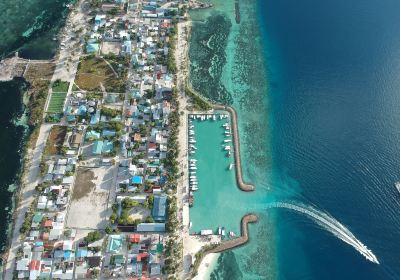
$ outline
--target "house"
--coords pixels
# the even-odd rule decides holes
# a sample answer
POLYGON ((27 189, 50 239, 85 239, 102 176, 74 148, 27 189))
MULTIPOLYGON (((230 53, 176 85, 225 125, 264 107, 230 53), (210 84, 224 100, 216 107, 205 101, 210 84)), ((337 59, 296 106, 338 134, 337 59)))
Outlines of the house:
POLYGON ((162 222, 164 222, 166 219, 166 211, 167 201, 167 197, 163 195, 155 195, 154 198, 154 205, 152 211, 152 215, 155 221, 162 222))
POLYGON ((133 176, 131 179, 131 184, 133 184, 138 185, 143 183, 143 177, 141 176, 133 176))
POLYGON ((99 50, 99 45, 95 39, 89 39, 86 46, 86 53, 90 54, 93 53, 97 53, 99 50))
POLYGON ((121 251, 122 247, 122 237, 119 235, 110 235, 109 237, 107 249, 107 252, 112 253, 118 253, 121 251))
POLYGON ((89 266, 89 267, 93 268, 102 266, 101 265, 102 256, 101 258, 101 256, 91 256, 87 258, 87 262, 89 266))
POLYGON ((92 131, 87 131, 86 134, 86 140, 98 140, 100 137, 100 133, 94 130, 90 130, 92 131))
POLYGON ((134 243, 139 243, 140 241, 140 235, 138 234, 130 234, 129 237, 129 242, 134 243))
POLYGON ((165 232, 165 223, 141 223, 137 225, 137 232, 165 232))
POLYGON ((101 155, 103 148, 103 141, 99 140, 97 140, 93 145, 92 149, 92 153, 95 155, 101 155))
POLYGON ((80 131, 75 133, 71 136, 70 141, 70 147, 75 149, 79 148, 80 145, 82 141, 83 137, 83 133, 84 132, 80 131))

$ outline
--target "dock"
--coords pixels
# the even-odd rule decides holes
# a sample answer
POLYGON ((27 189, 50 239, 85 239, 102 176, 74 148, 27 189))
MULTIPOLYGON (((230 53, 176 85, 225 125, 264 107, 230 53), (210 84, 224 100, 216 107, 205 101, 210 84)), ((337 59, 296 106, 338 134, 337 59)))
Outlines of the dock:
POLYGON ((219 105, 215 105, 213 106, 214 110, 224 110, 228 112, 229 112, 231 119, 232 132, 234 146, 234 150, 235 172, 237 184, 239 188, 243 191, 247 192, 255 190, 255 186, 244 182, 243 179, 241 163, 240 150, 240 144, 238 128, 237 119, 237 114, 234 108, 227 106, 219 105))
POLYGON ((246 214, 241 220, 241 236, 237 238, 225 241, 222 241, 221 244, 210 250, 206 252, 206 254, 211 253, 218 253, 235 248, 239 246, 241 246, 248 242, 249 238, 248 224, 257 222, 258 218, 255 214, 246 214))

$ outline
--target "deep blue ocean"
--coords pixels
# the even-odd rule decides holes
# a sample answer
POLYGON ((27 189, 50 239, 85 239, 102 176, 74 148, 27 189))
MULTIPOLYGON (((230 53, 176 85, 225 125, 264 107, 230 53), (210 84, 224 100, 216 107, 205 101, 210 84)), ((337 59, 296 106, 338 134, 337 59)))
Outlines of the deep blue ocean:
POLYGON ((351 230, 353 234, 371 249, 379 259, 380 266, 369 262, 354 249, 301 215, 283 210, 277 211, 277 243, 279 279, 400 279, 400 195, 393 185, 400 177, 400 2, 393 0, 339 0, 331 1, 305 0, 301 1, 285 0, 259 0, 259 16, 263 28, 265 59, 268 70, 272 147, 273 175, 277 183, 274 190, 276 195, 314 205, 328 212, 351 230), (292 190, 280 189, 286 179, 292 186, 292 190))

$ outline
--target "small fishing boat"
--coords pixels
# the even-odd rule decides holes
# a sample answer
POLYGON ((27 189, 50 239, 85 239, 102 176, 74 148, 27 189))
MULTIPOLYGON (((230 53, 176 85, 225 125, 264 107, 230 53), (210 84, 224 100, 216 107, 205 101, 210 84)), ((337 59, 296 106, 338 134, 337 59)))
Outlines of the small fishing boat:
POLYGON ((400 191, 400 181, 396 182, 395 181, 395 186, 399 193, 400 191))

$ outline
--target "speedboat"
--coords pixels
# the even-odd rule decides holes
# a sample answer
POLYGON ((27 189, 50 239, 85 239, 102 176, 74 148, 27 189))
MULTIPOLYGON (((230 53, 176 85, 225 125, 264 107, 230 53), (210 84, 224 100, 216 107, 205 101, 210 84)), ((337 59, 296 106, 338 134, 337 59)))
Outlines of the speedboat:
POLYGON ((192 170, 197 170, 197 167, 193 166, 190 166, 189 169, 192 170))
POLYGON ((225 145, 224 150, 230 150, 232 148, 230 146, 226 146, 225 145))
POLYGON ((226 228, 222 227, 221 234, 223 236, 225 236, 225 229, 226 228))
POLYGON ((224 139, 224 142, 227 143, 233 141, 230 139, 224 139))
POLYGON ((232 170, 233 166, 233 164, 232 162, 229 166, 229 170, 232 170))
POLYGON ((198 187, 196 186, 192 186, 191 189, 193 191, 197 191, 198 189, 198 187))
POLYGON ((218 235, 221 235, 222 231, 222 229, 219 225, 218 230, 218 235))

